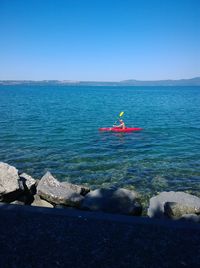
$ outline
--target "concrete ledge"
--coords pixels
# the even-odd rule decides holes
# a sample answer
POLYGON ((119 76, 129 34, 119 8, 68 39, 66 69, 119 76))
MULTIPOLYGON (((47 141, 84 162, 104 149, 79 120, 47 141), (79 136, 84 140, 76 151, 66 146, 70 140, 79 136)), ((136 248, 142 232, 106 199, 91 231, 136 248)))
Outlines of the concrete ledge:
POLYGON ((200 267, 200 245, 199 241, 200 233, 200 225, 198 224, 168 220, 160 220, 150 219, 143 217, 136 217, 84 211, 72 209, 57 209, 14 205, 0 204, 0 239, 1 243, 0 254, 0 267, 12 268, 15 267, 25 268, 34 267, 70 267, 74 268, 91 267, 113 268, 152 267, 166 268, 175 267, 200 267))

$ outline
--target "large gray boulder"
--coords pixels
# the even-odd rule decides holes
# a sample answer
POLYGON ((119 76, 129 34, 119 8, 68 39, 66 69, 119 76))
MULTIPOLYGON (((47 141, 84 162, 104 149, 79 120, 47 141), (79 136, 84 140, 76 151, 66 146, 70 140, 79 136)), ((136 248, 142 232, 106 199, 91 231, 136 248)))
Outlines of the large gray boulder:
POLYGON ((86 196, 81 206, 82 209, 86 209, 96 211, 102 211, 111 213, 115 213, 133 215, 141 215, 142 211, 142 207, 139 201, 139 194, 134 191, 127 190, 127 189, 120 188, 115 190, 113 189, 99 189, 92 191, 86 195, 86 196))
POLYGON ((19 175, 19 184, 20 188, 23 192, 22 194, 17 200, 21 202, 24 202, 25 205, 29 205, 33 202, 34 198, 33 196, 36 194, 36 187, 37 181, 34 179, 29 175, 25 173, 23 173, 19 175))
POLYGON ((156 196, 151 198, 150 200, 150 204, 148 209, 148 213, 147 213, 149 217, 161 218, 166 217, 180 217, 185 214, 190 213, 191 214, 198 212, 200 208, 200 198, 190 194, 182 192, 176 192, 170 191, 172 192, 163 192, 156 196))
POLYGON ((8 201, 6 200, 13 201, 19 195, 21 191, 20 189, 18 179, 19 181, 18 171, 16 168, 5 163, 1 162, 0 163, 0 201, 8 201))
POLYGON ((21 182, 20 187, 24 190, 29 190, 31 192, 35 191, 37 189, 35 189, 37 181, 29 175, 25 173, 23 173, 18 176, 20 177, 19 180, 21 182))
POLYGON ((67 182, 61 182, 60 184, 65 187, 71 189, 73 191, 74 191, 79 194, 85 196, 89 191, 90 193, 90 189, 87 187, 79 185, 72 184, 67 182))
POLYGON ((190 206, 187 204, 183 204, 175 202, 166 202, 164 205, 164 211, 165 215, 169 217, 170 218, 177 218, 181 217, 185 214, 196 214, 196 215, 200 214, 200 207, 190 206))
POLYGON ((59 181, 52 176, 50 172, 47 172, 38 183, 37 190, 38 195, 43 199, 44 199, 53 204, 62 204, 68 206, 72 206, 79 207, 84 198, 80 193, 78 193, 73 189, 72 188, 60 183, 59 181))

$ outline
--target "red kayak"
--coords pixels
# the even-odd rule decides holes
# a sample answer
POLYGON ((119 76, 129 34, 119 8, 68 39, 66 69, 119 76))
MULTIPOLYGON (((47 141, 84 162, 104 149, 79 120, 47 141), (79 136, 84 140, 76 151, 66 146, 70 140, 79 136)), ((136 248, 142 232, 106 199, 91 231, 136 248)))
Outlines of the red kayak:
POLYGON ((108 128, 108 127, 106 128, 99 128, 99 131, 103 131, 118 132, 129 132, 140 131, 143 129, 141 128, 131 128, 127 127, 124 129, 116 127, 112 127, 108 128))

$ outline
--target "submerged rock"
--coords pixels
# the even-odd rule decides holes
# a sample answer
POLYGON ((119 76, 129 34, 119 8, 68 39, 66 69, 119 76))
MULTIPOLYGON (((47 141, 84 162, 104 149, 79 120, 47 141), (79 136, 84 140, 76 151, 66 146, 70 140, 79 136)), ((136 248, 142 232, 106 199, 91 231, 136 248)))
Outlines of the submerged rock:
POLYGON ((18 171, 15 167, 11 166, 8 164, 1 162, 0 163, 0 201, 12 202, 13 201, 19 196, 22 191, 20 190, 18 179, 19 181, 18 171))
POLYGON ((149 217, 154 217, 159 218, 166 217, 166 215, 171 217, 173 213, 174 214, 178 217, 182 216, 182 215, 187 213, 186 211, 190 212, 190 214, 192 210, 195 213, 194 211, 199 211, 200 207, 200 198, 190 194, 182 192, 176 192, 170 191, 172 192, 163 192, 156 196, 151 198, 150 200, 150 204, 148 209, 148 213, 147 213, 149 217), (169 203, 176 203, 176 205, 171 204, 171 207, 169 203))
POLYGON ((86 209, 90 210, 101 211, 112 213, 117 213, 133 215, 141 215, 142 211, 142 207, 139 201, 139 196, 137 192, 128 190, 126 189, 120 188, 116 190, 112 189, 99 189, 92 191, 91 192, 87 194, 81 206, 82 209, 86 209))
POLYGON ((40 197, 54 204, 63 204, 68 206, 72 206, 79 207, 84 198, 80 193, 75 191, 72 187, 69 187, 64 184, 61 183, 56 179, 52 176, 50 172, 47 172, 42 178, 39 182, 37 188, 37 192, 40 197))

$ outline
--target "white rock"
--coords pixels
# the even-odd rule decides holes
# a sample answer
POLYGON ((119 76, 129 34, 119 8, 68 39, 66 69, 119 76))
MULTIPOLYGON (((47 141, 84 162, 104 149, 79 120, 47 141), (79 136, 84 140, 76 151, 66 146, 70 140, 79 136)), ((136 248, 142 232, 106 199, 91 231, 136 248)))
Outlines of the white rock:
POLYGON ((164 209, 165 203, 170 202, 175 202, 189 207, 193 207, 197 209, 198 211, 200 208, 200 198, 190 194, 182 192, 177 192, 172 191, 168 192, 163 192, 156 196, 151 198, 150 200, 150 204, 148 209, 148 213, 147 213, 149 217, 153 217, 160 218, 165 217, 164 209))
POLYGON ((18 170, 14 167, 2 162, 0 162, 0 196, 14 192, 18 190, 19 190, 19 184, 18 182, 19 178, 18 174, 18 170))

